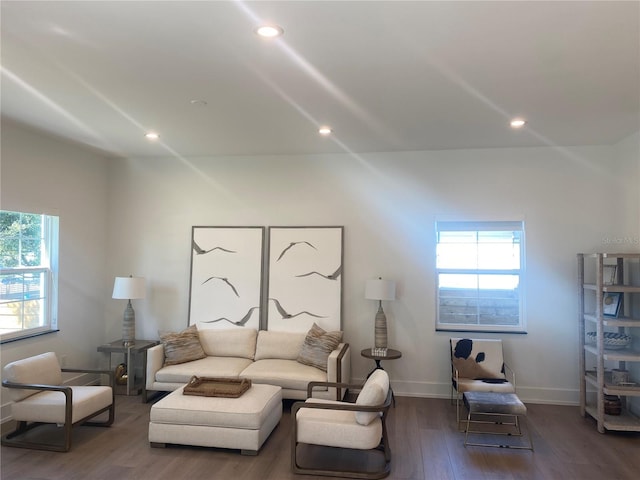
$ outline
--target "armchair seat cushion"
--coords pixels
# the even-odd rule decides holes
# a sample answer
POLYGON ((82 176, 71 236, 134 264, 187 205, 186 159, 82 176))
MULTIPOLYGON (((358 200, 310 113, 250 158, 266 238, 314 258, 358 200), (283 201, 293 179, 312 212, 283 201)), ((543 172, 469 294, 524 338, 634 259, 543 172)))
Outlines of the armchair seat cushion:
POLYGON ((457 390, 461 393, 471 391, 493 392, 506 393, 514 393, 515 391, 513 384, 507 381, 499 383, 492 382, 488 382, 481 380, 463 378, 459 378, 458 381, 457 390))
MULTIPOLYGON (((15 420, 20 421, 38 422, 63 424, 65 420, 65 396, 63 392, 53 391, 43 391, 12 404, 12 415, 15 420)), ((72 387, 72 423, 76 423, 102 409, 109 407, 112 403, 112 391, 110 386, 82 386, 80 387, 72 387)))
MULTIPOLYGON (((382 434, 382 422, 379 416, 367 425, 362 425, 357 422, 353 411, 310 408, 303 407, 297 413, 297 441, 303 443, 353 449, 366 450, 375 448, 379 445, 382 434)), ((306 399, 305 403, 343 404, 343 402, 313 398, 315 399, 306 399)))

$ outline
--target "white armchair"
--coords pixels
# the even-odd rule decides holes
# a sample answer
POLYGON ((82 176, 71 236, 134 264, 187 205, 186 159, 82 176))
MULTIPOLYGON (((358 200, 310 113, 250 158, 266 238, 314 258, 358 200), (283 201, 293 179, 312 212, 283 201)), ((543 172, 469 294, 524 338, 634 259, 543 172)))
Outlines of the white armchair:
POLYGON ((50 352, 9 363, 3 369, 3 387, 9 389, 9 395, 13 402, 11 406, 12 417, 17 423, 16 430, 2 437, 2 444, 17 447, 56 451, 67 451, 71 449, 72 426, 79 424, 102 426, 108 426, 113 423, 115 416, 115 406, 113 386, 113 373, 108 371, 81 369, 61 369, 55 353, 50 352), (98 374, 109 375, 109 386, 64 386, 62 372, 74 372, 98 374), (63 429, 63 443, 45 443, 35 441, 32 435, 26 435, 29 430, 45 424, 54 424, 63 429), (108 411, 108 420, 88 422, 90 419, 108 411))
POLYGON ((310 382, 308 388, 308 397, 306 401, 294 403, 291 409, 292 427, 291 441, 292 469, 294 473, 352 478, 376 479, 386 477, 390 472, 391 453, 387 434, 386 419, 392 399, 388 375, 383 369, 374 371, 363 386, 326 382, 310 382), (329 386, 346 389, 353 388, 362 388, 355 403, 317 398, 312 398, 313 388, 329 386), (341 449, 339 455, 336 449, 341 449))

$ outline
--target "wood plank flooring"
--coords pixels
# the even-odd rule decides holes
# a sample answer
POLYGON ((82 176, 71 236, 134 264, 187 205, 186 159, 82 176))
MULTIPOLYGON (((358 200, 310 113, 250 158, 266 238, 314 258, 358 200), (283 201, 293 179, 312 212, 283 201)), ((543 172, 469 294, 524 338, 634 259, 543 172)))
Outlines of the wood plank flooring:
MULTIPOLYGON (((583 480, 638 479, 640 474, 640 435, 636 433, 598 433, 593 420, 580 417, 577 407, 528 404, 528 425, 531 430, 535 451, 462 446, 464 435, 455 429, 455 409, 448 400, 401 397, 396 397, 396 408, 391 409, 388 425, 392 452, 392 472, 388 478, 401 480, 446 479, 498 480, 507 479, 578 479, 583 480)), ((241 456, 238 451, 208 448, 173 446, 162 449, 148 447, 147 433, 150 404, 142 404, 139 397, 117 396, 116 421, 111 428, 75 427, 72 451, 60 453, 1 447, 0 476, 3 480, 108 480, 149 479, 310 480, 328 477, 296 476, 290 472, 289 414, 291 402, 284 402, 283 418, 257 456, 241 456)))

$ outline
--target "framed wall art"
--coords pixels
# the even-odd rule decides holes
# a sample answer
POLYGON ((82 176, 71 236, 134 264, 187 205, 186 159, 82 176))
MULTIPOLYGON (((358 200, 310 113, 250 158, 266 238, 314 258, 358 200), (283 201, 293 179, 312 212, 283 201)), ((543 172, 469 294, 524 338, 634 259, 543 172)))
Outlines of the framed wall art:
POLYGON ((617 292, 613 293, 609 292, 605 292, 603 295, 603 305, 602 309, 603 313, 603 316, 608 317, 614 318, 618 317, 622 297, 622 293, 617 292))
POLYGON ((259 328, 261 323, 262 288, 265 227, 220 227, 192 226, 190 291, 189 308, 189 325, 196 324, 199 329, 216 328, 259 328))
POLYGON ((268 330, 295 331, 303 332, 309 330, 314 322, 327 331, 341 330, 342 301, 343 241, 343 227, 269 227, 268 288, 266 305, 267 325, 268 330))

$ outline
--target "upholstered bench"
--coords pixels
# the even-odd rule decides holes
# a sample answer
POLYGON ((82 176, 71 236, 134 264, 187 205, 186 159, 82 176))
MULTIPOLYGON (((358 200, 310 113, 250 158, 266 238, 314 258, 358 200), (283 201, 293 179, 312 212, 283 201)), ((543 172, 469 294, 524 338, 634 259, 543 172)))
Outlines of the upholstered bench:
POLYGON ((240 449, 242 454, 255 456, 262 445, 279 422, 282 415, 282 400, 281 387, 263 384, 253 384, 243 395, 237 398, 195 396, 183 394, 184 387, 177 389, 153 405, 150 410, 149 441, 152 447, 163 447, 167 444, 175 444, 236 449, 240 449))
POLYGON ((528 446, 505 444, 473 443, 469 442, 469 433, 516 436, 523 436, 519 419, 522 418, 522 423, 526 423, 526 419, 527 409, 515 393, 486 392, 476 391, 469 391, 463 393, 463 401, 468 410, 467 420, 465 430, 465 436, 464 447, 468 445, 494 447, 517 449, 528 449, 533 450, 533 445, 528 426, 526 430, 529 442, 528 446), (505 425, 514 427, 515 434, 510 431, 471 431, 470 428, 471 423, 494 423, 498 425, 505 425), (502 417, 513 417, 513 423, 508 423, 496 420, 502 417), (486 419, 491 418, 495 421, 486 420, 484 421, 472 420, 472 416, 484 416, 486 419))

